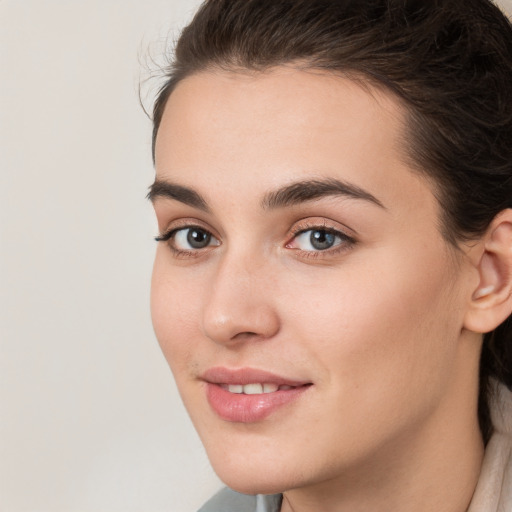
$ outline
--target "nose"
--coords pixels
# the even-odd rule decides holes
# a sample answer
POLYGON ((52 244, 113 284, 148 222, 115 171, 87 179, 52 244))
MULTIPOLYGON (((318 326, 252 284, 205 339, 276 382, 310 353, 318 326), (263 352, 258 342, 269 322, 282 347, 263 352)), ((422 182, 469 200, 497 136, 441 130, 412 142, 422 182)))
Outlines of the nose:
POLYGON ((280 320, 274 303, 275 293, 275 282, 268 271, 268 266, 264 263, 256 264, 252 261, 232 258, 221 262, 215 269, 211 287, 204 306, 203 317, 203 329, 206 336, 216 343, 226 345, 233 345, 250 340, 263 340, 273 337, 280 330, 280 320))

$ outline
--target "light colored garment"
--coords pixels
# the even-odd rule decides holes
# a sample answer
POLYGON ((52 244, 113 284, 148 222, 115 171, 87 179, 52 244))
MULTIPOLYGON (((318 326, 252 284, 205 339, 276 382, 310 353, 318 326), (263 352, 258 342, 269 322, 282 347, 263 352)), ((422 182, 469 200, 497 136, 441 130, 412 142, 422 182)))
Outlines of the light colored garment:
MULTIPOLYGON (((491 415, 494 428, 494 432, 486 448, 481 474, 470 506, 467 512, 512 512, 512 393, 502 385, 497 385, 496 396, 491 405, 491 415)), ((250 496, 241 494, 226 488, 218 493, 197 512, 279 512, 282 499, 282 495, 256 496, 250 496)))
POLYGON ((491 407, 491 414, 494 432, 486 448, 481 474, 468 512, 512 512, 512 393, 502 385, 497 385, 496 395, 491 407))
POLYGON ((263 495, 251 496, 238 493, 230 489, 223 489, 207 502, 198 512, 279 512, 281 504, 282 498, 281 494, 273 495, 263 495))

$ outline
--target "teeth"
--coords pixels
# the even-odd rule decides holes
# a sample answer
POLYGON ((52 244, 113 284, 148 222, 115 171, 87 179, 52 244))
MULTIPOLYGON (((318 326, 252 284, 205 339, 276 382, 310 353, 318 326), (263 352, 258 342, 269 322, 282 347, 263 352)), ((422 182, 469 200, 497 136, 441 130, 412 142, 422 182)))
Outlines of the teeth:
POLYGON ((255 394, 262 394, 263 392, 263 388, 262 384, 256 383, 254 384, 248 384, 243 386, 243 390, 244 394, 252 395, 255 394))
POLYGON ((223 388, 227 389, 230 393, 241 394, 245 394, 249 395, 271 393, 275 392, 279 390, 288 390, 293 388, 285 385, 281 386, 271 383, 250 383, 252 384, 240 385, 222 385, 223 388))

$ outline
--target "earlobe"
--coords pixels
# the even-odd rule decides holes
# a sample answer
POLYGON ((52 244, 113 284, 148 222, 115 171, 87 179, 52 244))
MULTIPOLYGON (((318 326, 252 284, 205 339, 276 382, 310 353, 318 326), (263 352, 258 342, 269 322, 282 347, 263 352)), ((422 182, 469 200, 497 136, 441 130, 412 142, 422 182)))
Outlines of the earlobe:
POLYGON ((482 240, 483 244, 483 251, 479 259, 476 263, 479 276, 479 284, 472 294, 470 306, 466 314, 464 325, 466 329, 480 333, 490 332, 503 322, 512 313, 512 209, 507 209, 499 213, 490 225, 482 240))

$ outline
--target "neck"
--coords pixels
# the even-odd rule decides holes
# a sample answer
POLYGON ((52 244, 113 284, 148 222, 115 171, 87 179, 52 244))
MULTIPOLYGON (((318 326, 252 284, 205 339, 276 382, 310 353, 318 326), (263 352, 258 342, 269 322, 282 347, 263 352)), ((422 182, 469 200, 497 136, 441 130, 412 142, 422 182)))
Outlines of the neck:
POLYGON ((479 477, 484 448, 477 417, 477 396, 478 382, 466 382, 458 385, 426 422, 404 434, 381 449, 379 454, 372 454, 371 460, 360 462, 356 468, 352 467, 341 472, 338 479, 284 492, 281 512, 366 512, 370 510, 377 512, 432 512, 465 512, 468 508, 479 477), (468 404, 468 385, 474 399, 468 404))

